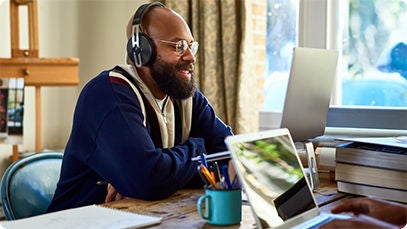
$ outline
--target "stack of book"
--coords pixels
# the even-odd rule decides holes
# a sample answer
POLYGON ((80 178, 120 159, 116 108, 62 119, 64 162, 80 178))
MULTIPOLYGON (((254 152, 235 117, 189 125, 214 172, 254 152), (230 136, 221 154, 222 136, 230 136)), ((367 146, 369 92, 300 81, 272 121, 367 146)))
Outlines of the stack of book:
POLYGON ((353 141, 337 146, 336 151, 336 160, 335 177, 338 187, 338 191, 343 192, 366 196, 373 196, 379 198, 407 203, 407 146, 399 145, 395 146, 353 141))

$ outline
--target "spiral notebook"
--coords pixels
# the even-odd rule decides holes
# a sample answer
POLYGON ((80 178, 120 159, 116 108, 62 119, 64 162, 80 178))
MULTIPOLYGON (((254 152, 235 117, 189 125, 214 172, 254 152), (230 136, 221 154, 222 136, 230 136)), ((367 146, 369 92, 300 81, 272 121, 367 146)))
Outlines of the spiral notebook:
POLYGON ((0 221, 0 227, 9 229, 18 228, 18 229, 25 228, 40 228, 45 229, 68 228, 72 229, 79 228, 94 229, 105 228, 137 228, 144 227, 161 223, 161 217, 150 216, 128 212, 96 205, 91 205, 82 207, 64 210, 60 211, 36 216, 10 221, 0 221))

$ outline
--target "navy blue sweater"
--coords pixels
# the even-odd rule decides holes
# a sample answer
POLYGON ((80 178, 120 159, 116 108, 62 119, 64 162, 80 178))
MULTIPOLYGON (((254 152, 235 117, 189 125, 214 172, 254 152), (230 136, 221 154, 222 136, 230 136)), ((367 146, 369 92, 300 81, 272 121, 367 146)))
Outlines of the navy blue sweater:
MULTIPOLYGON (((227 150, 224 141, 225 137, 232 134, 231 129, 219 119, 203 94, 198 90, 193 97, 192 122, 190 136, 185 142, 181 142, 181 130, 179 113, 175 112, 176 122, 175 145, 171 148, 162 148, 160 141, 155 141, 153 135, 157 136, 152 117, 147 117, 147 128, 143 123, 143 115, 139 101, 130 87, 113 81, 109 75, 109 70, 102 73, 88 82, 80 94, 75 109, 72 130, 64 154, 60 177, 55 195, 48 209, 49 212, 86 205, 103 203, 107 193, 106 184, 102 185, 97 183, 101 181, 111 183, 119 193, 124 196, 149 200, 165 199, 183 187, 202 187, 203 183, 197 178, 196 171, 199 162, 192 162, 191 158, 200 154, 218 152, 227 150)), ((176 111, 178 107, 174 101, 174 106, 176 111)))

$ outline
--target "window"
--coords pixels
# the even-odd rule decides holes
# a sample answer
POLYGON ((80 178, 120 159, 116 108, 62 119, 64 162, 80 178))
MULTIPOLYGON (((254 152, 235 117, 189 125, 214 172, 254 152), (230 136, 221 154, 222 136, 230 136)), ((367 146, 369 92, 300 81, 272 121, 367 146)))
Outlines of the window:
MULTIPOLYGON (((366 120, 366 124, 360 124, 359 128, 376 128, 407 129, 407 80, 406 75, 407 69, 407 38, 403 35, 407 34, 407 26, 404 22, 407 18, 407 2, 403 0, 388 1, 384 0, 364 0, 330 1, 315 0, 293 1, 268 0, 267 19, 267 65, 265 77, 264 112, 260 112, 260 128, 270 128, 270 120, 275 118, 265 117, 271 114, 279 114, 282 110, 291 60, 292 46, 339 49, 342 53, 339 63, 340 69, 337 83, 333 93, 330 112, 328 116, 328 126, 341 127, 355 127, 354 115, 369 117, 357 119, 361 122, 372 117, 372 120, 366 120), (397 124, 388 126, 385 119, 391 116, 397 124), (372 127, 371 123, 379 123, 382 125, 372 127)), ((276 127, 276 122, 272 121, 272 127, 276 127)))
POLYGON ((293 0, 289 1, 285 0, 268 0, 267 5, 267 12, 266 59, 265 89, 264 100, 264 110, 269 111, 282 111, 291 63, 292 57, 292 51, 294 47, 298 46, 298 16, 299 0, 293 0))
POLYGON ((407 19, 407 2, 404 0, 350 0, 347 10, 341 16, 343 21, 348 21, 348 26, 344 25, 343 38, 343 62, 345 69, 345 73, 341 74, 342 78, 341 90, 342 94, 340 105, 382 106, 403 107, 407 107, 407 26, 405 22, 407 19))

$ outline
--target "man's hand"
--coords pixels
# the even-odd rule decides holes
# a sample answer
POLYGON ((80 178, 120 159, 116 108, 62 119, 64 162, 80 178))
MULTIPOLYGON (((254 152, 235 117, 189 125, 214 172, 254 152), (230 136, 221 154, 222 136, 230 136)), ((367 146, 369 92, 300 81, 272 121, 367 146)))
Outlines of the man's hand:
POLYGON ((107 189, 107 193, 106 197, 105 202, 106 203, 116 200, 119 200, 124 198, 121 194, 117 193, 117 192, 113 186, 109 183, 108 182, 107 189))
POLYGON ((239 179, 237 177, 236 171, 233 164, 232 160, 229 160, 228 165, 228 175, 230 180, 230 184, 232 184, 232 186, 235 181, 235 179, 239 179))
POLYGON ((359 215, 361 216, 351 218, 349 219, 335 219, 321 226, 319 229, 338 228, 367 228, 371 229, 378 228, 394 229, 399 228, 398 226, 382 221, 379 220, 365 215, 359 215))
POLYGON ((393 202, 370 198, 364 197, 366 198, 354 198, 343 201, 340 205, 332 209, 332 213, 353 212, 356 217, 351 219, 339 220, 335 220, 323 226, 322 228, 351 226, 364 225, 372 227, 383 227, 383 225, 392 226, 390 225, 402 227, 406 226, 407 220, 407 206, 402 204, 393 202))
POLYGON ((353 212, 355 215, 362 214, 384 221, 393 224, 403 226, 406 224, 407 212, 407 206, 402 204, 377 199, 369 198, 354 198, 345 201, 340 205, 333 209, 332 208, 332 213, 353 212))

